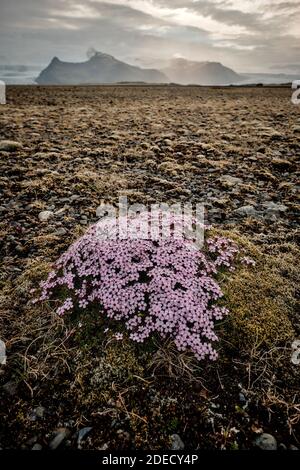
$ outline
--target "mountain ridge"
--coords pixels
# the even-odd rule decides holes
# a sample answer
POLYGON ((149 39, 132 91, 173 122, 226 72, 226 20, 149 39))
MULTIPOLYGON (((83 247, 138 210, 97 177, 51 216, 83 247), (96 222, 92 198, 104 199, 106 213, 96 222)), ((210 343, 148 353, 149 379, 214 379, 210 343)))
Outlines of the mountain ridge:
POLYGON ((50 84, 65 84, 69 85, 76 84, 90 84, 113 83, 121 81, 133 82, 138 81, 143 81, 151 83, 162 83, 167 81, 167 77, 163 73, 156 69, 146 69, 125 63, 108 54, 98 52, 85 62, 66 62, 62 61, 56 56, 52 59, 50 63, 40 74, 36 79, 36 83, 45 85, 50 84))
POLYGON ((182 58, 171 59, 170 65, 162 70, 171 80, 183 84, 215 85, 224 85, 236 83, 242 81, 243 77, 230 68, 225 66, 221 62, 205 61, 202 62, 198 61, 192 61, 182 58))

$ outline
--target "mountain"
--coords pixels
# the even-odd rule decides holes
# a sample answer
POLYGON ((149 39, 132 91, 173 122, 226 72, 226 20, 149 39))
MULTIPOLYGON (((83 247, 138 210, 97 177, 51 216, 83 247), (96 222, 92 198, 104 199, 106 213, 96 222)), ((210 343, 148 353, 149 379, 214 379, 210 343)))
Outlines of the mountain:
POLYGON ((257 84, 269 85, 284 84, 288 84, 294 81, 299 79, 300 73, 299 75, 293 74, 288 74, 282 73, 278 74, 264 73, 241 73, 243 80, 242 85, 257 84))
POLYGON ((231 69, 222 65, 221 63, 215 62, 201 62, 191 61, 181 58, 173 59, 168 67, 162 70, 169 78, 173 82, 184 84, 216 85, 223 85, 236 83, 242 81, 244 77, 242 77, 231 69))
POLYGON ((73 63, 60 61, 57 57, 53 58, 51 62, 40 74, 35 81, 39 84, 94 84, 124 82, 139 82, 160 83, 168 81, 167 77, 161 72, 155 69, 145 69, 135 66, 133 66, 118 60, 112 56, 104 53, 96 52, 88 61, 80 63, 73 63))

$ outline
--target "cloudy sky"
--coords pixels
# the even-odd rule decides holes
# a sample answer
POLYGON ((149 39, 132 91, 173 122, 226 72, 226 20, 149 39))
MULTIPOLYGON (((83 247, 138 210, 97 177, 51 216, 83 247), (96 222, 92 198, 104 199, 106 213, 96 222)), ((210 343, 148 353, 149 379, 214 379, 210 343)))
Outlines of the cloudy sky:
POLYGON ((195 60, 209 60, 218 61, 241 72, 254 71, 280 71, 285 72, 300 71, 300 0, 105 0, 0 0, 0 64, 8 63, 29 64, 47 64, 55 54, 62 60, 79 61, 85 60, 87 49, 92 46, 100 51, 108 53, 134 64, 149 66, 161 66, 164 60, 174 57, 184 57, 195 60))

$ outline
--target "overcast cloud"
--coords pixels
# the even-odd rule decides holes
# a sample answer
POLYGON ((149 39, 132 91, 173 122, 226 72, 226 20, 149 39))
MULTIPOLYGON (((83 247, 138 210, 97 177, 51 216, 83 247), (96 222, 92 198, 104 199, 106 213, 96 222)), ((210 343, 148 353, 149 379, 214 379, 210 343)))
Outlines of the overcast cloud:
POLYGON ((86 60, 86 50, 92 46, 99 50, 113 55, 122 60, 146 66, 161 66, 166 59, 180 56, 195 60, 207 60, 218 61, 241 72, 254 71, 273 71, 289 72, 300 66, 300 0, 198 0, 51 0, 0 0, 0 63, 21 64, 47 64, 55 55, 64 60, 75 61, 86 60))

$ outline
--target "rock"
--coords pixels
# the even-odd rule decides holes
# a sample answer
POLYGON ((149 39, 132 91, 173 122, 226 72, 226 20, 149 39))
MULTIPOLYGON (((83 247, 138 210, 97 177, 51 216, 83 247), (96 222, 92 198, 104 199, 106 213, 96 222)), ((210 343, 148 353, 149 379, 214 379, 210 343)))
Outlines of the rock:
POLYGON ((109 447, 110 446, 106 443, 104 443, 99 449, 99 450, 106 451, 109 447))
POLYGON ((120 440, 124 443, 125 442, 129 442, 131 438, 130 434, 128 432, 121 429, 120 429, 118 430, 117 431, 117 435, 120 440))
POLYGON ((287 448, 285 444, 281 443, 278 445, 278 450, 282 450, 283 451, 287 450, 287 448))
POLYGON ((7 359, 6 346, 5 342, 0 339, 0 365, 6 365, 7 359))
POLYGON ((33 155, 33 158, 46 159, 56 159, 60 157, 61 155, 59 153, 55 152, 38 152, 33 155))
POLYGON ((291 171, 295 166, 293 163, 287 160, 279 158, 274 158, 276 159, 272 159, 271 163, 274 168, 278 170, 289 171, 291 171))
POLYGON ((80 199, 81 197, 81 196, 77 194, 72 194, 74 195, 71 195, 69 199, 71 200, 69 201, 74 201, 80 199))
POLYGON ((294 450, 299 451, 299 448, 296 446, 291 444, 289 447, 289 450, 294 450))
POLYGON ((271 140, 276 140, 281 139, 285 136, 283 134, 275 130, 271 131, 273 132, 270 132, 269 138, 270 136, 271 140))
POLYGON ((22 148, 23 147, 21 143, 14 141, 7 140, 4 140, 0 141, 0 150, 2 151, 13 152, 22 148))
POLYGON ((68 436, 70 432, 68 429, 64 428, 63 428, 59 430, 58 430, 55 437, 52 440, 49 445, 49 447, 52 451, 53 450, 57 449, 68 436))
POLYGON ((212 402, 211 401, 210 408, 216 410, 220 408, 220 404, 212 402))
POLYGON ((35 420, 43 418, 45 409, 41 406, 38 406, 38 407, 32 410, 29 414, 29 416, 28 416, 31 421, 37 421, 35 420))
POLYGON ((59 236, 63 236, 66 235, 67 231, 65 228, 61 227, 62 228, 58 228, 55 232, 55 235, 59 236))
POLYGON ((237 177, 234 177, 230 175, 224 175, 219 178, 219 180, 220 182, 226 185, 231 187, 242 183, 243 181, 243 180, 237 177))
POLYGON ((18 253, 23 253, 25 251, 25 247, 22 246, 18 244, 18 245, 15 246, 15 251, 18 253))
POLYGON ((51 171, 47 169, 42 168, 37 170, 36 171, 36 175, 41 176, 45 175, 46 174, 51 173, 51 171))
POLYGON ((38 436, 36 435, 34 436, 29 439, 28 440, 26 443, 27 444, 25 445, 32 446, 38 441, 38 436))
POLYGON ((65 203, 63 204, 70 202, 70 198, 68 197, 64 197, 59 199, 60 203, 65 203))
POLYGON ((41 406, 37 406, 39 407, 36 407, 34 411, 35 411, 36 416, 39 418, 43 418, 45 410, 45 408, 41 406))
POLYGON ((271 201, 267 203, 262 204, 264 205, 263 206, 267 212, 272 213, 284 212, 288 210, 288 207, 282 204, 277 204, 271 201))
POLYGON ((245 396, 241 391, 239 394, 239 400, 241 404, 245 405, 247 402, 247 400, 245 396))
POLYGON ((65 212, 67 208, 66 206, 62 208, 55 212, 55 216, 62 216, 65 212))
POLYGON ((5 383, 2 388, 7 394, 12 396, 16 394, 17 390, 17 384, 15 382, 11 381, 5 383))
POLYGON ((267 433, 263 433, 254 440, 253 444, 254 446, 259 448, 262 450, 277 450, 277 442, 275 438, 271 435, 267 433))
POLYGON ((251 217, 249 216, 256 217, 259 215, 259 214, 255 207, 251 205, 247 205, 238 208, 233 211, 233 214, 245 217, 251 217))
POLYGON ((45 222, 49 220, 49 219, 53 217, 53 215, 54 215, 52 211, 46 210, 47 211, 43 211, 39 213, 38 217, 41 222, 45 222))
POLYGON ((280 139, 282 136, 282 134, 278 131, 275 129, 271 127, 266 126, 260 128, 260 133, 259 131, 260 136, 264 137, 268 137, 272 140, 280 139))
POLYGON ((33 445, 32 450, 34 450, 38 451, 42 450, 42 445, 38 443, 37 443, 33 445))
POLYGON ((185 446, 183 442, 178 434, 175 434, 171 435, 171 443, 170 450, 177 451, 182 450, 186 447, 185 446))
POLYGON ((87 427, 80 429, 78 432, 77 443, 78 449, 81 449, 81 443, 82 441, 92 429, 92 427, 87 427))

